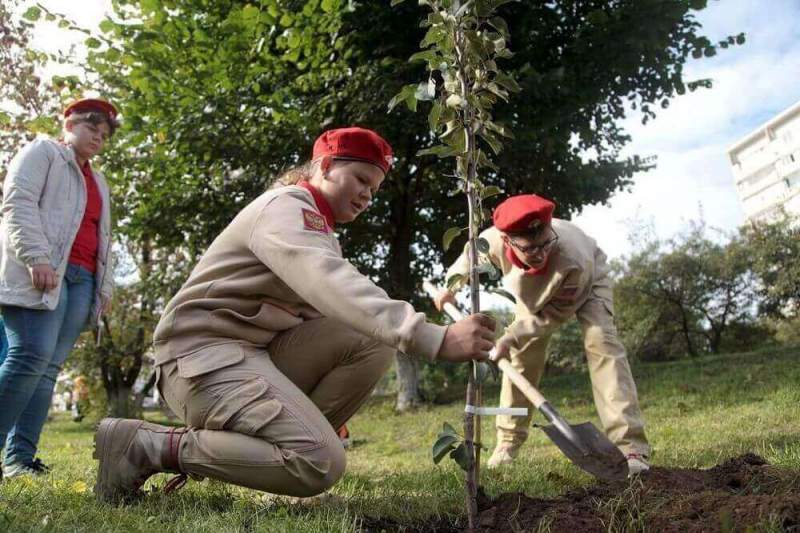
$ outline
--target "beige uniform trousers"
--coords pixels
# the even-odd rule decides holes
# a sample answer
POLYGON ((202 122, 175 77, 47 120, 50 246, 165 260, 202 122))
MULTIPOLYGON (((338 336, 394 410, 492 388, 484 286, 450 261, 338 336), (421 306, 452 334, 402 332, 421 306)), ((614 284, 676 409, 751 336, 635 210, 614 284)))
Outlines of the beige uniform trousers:
POLYGON ((333 485, 344 474, 345 452, 335 431, 355 413, 392 362, 396 350, 379 343, 329 317, 307 321, 279 334, 270 343, 267 350, 231 343, 210 346, 179 359, 166 362, 159 367, 159 388, 167 404, 190 428, 181 441, 179 459, 182 470, 193 475, 211 478, 272 493, 304 497, 319 494, 333 485))
MULTIPOLYGON (((639 406, 636 387, 624 348, 619 340, 613 320, 613 303, 607 298, 594 293, 575 314, 581 325, 595 404, 602 424, 609 439, 625 453, 639 453, 649 457, 650 448, 645 436, 643 416, 639 406)), ((522 340, 522 349, 510 354, 512 366, 526 377, 534 386, 538 386, 545 368, 547 347, 551 334, 532 336, 528 341, 522 340)), ((502 415, 497 417, 496 422, 498 442, 522 443, 526 440, 532 416, 514 417, 502 415)), ((504 376, 502 382, 500 404, 505 407, 527 407, 531 415, 535 410, 525 396, 504 376)))

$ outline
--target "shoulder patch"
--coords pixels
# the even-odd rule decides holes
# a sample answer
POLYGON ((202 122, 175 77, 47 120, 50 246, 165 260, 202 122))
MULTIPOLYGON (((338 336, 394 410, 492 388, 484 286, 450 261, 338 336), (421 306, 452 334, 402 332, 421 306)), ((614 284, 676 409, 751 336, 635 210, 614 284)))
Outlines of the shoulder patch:
POLYGON ((328 233, 328 227, 323 216, 318 213, 308 209, 302 209, 304 228, 308 230, 321 232, 322 233, 328 233))

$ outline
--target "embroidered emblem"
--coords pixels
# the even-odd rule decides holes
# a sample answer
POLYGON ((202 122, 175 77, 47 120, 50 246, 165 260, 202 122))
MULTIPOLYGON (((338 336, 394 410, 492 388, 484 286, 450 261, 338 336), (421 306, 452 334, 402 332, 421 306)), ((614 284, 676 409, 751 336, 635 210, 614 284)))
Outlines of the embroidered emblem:
POLYGON ((310 230, 324 233, 328 233, 328 228, 323 216, 313 211, 306 209, 302 209, 304 228, 310 230))

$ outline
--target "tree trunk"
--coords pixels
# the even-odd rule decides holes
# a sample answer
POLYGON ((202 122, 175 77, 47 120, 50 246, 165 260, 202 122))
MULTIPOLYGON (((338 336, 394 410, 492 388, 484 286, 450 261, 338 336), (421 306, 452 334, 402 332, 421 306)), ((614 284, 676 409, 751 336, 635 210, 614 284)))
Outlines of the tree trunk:
POLYGON ((155 369, 154 369, 141 391, 135 394, 134 399, 135 408, 139 411, 143 411, 143 406, 144 400, 150 393, 155 385, 156 377, 156 373, 155 369))
MULTIPOLYGON (((388 265, 389 269, 390 296, 396 299, 409 301, 414 291, 411 273, 411 244, 413 231, 411 217, 410 184, 411 178, 407 181, 395 185, 402 189, 396 201, 392 203, 390 217, 394 230, 390 243, 390 248, 388 265)), ((416 408, 421 402, 421 396, 419 390, 419 361, 413 356, 409 356, 398 352, 396 359, 396 373, 398 387, 396 405, 396 410, 402 412, 416 408)), ((406 173, 410 178, 411 173, 406 173)))
POLYGON ((419 406, 421 399, 419 391, 419 366, 417 358, 398 352, 396 358, 396 370, 398 389, 396 403, 396 411, 403 412, 412 410, 419 406))
POLYGON ((118 418, 135 418, 137 414, 133 399, 132 390, 129 386, 119 385, 106 389, 108 401, 109 415, 118 418))

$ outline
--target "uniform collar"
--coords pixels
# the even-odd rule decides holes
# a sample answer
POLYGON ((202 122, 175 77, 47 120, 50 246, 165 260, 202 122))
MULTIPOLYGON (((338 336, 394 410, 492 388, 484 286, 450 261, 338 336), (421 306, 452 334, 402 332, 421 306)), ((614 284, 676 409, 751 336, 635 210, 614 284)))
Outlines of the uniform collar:
POLYGON ((335 220, 330 205, 318 189, 305 180, 302 180, 297 184, 309 191, 313 198, 320 212, 325 219, 329 227, 333 230, 335 225, 335 220))
POLYGON ((544 265, 538 269, 533 268, 522 262, 508 245, 504 243, 504 247, 506 258, 516 267, 524 270, 524 275, 543 275, 547 273, 548 267, 552 253, 548 255, 544 265))

